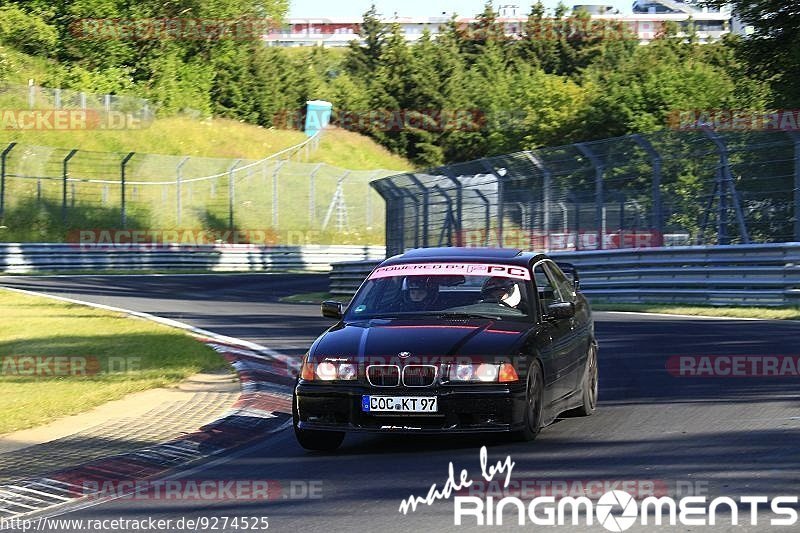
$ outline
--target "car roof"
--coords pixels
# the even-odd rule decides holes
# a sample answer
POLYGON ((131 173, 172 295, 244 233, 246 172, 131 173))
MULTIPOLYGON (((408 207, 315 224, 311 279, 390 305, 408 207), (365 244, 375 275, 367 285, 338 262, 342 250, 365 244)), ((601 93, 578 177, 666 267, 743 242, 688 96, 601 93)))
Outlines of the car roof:
POLYGON ((524 251, 520 249, 510 248, 457 247, 437 247, 433 248, 425 248, 413 249, 387 259, 380 266, 419 262, 448 261, 489 262, 500 262, 504 264, 527 266, 533 260, 545 259, 547 256, 541 253, 524 251))

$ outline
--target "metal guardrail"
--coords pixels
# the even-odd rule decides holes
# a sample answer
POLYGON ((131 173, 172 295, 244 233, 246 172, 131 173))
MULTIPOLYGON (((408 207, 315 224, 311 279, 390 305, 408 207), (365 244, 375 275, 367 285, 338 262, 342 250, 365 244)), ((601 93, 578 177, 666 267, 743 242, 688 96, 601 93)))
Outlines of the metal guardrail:
MULTIPOLYGON (((550 254, 554 259, 572 263, 578 268, 583 292, 592 300, 620 303, 666 303, 756 306, 800 305, 800 243, 699 247, 682 247, 576 252, 555 252, 550 254)), ((349 261, 333 265, 330 277, 330 290, 333 295, 351 296, 378 261, 349 261)))
POLYGON ((386 250, 382 247, 372 246, 318 245, 261 247, 237 244, 225 244, 201 246, 159 245, 82 246, 77 244, 4 244, 0 245, 0 273, 13 274, 23 274, 41 272, 59 272, 121 270, 127 271, 146 270, 166 271, 177 270, 244 271, 277 272, 289 270, 316 272, 328 272, 332 263, 344 261, 373 260, 383 258, 386 250))

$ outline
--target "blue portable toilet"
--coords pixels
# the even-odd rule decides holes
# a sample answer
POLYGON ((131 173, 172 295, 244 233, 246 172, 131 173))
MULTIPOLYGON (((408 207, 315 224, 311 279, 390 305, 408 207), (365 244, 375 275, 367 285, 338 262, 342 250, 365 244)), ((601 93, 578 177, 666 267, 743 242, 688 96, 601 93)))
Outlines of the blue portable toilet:
POLYGON ((311 101, 307 101, 307 111, 305 123, 305 132, 307 136, 311 137, 315 135, 329 124, 332 111, 332 103, 320 100, 315 100, 311 101))

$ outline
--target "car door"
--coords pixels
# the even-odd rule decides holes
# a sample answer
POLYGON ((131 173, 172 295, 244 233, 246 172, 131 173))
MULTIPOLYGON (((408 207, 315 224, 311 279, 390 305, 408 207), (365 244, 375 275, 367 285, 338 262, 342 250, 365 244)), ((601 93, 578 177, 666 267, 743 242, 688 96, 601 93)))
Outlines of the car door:
MULTIPOLYGON (((566 346, 568 364, 565 370, 569 384, 567 393, 576 390, 580 387, 587 356, 588 341, 586 328, 578 316, 567 319, 562 319, 564 326, 561 331, 564 336, 560 341, 566 346)), ((574 282, 568 279, 554 262, 546 261, 547 270, 557 290, 559 302, 568 302, 577 306, 578 301, 574 282)))
POLYGON ((546 386, 552 390, 552 398, 556 400, 568 395, 573 389, 573 377, 569 374, 573 363, 568 338, 570 330, 570 323, 566 320, 557 320, 545 318, 548 306, 561 300, 561 294, 550 273, 546 267, 545 261, 534 264, 533 274, 540 305, 540 327, 539 336, 545 338, 541 341, 542 351, 541 355, 544 368, 546 386))

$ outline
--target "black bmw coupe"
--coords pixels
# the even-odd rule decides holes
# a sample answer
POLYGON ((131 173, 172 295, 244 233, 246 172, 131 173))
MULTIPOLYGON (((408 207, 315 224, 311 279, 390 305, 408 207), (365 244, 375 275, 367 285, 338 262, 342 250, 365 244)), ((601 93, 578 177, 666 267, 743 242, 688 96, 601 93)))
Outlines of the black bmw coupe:
POLYGON ((595 410, 598 388, 597 347, 590 307, 580 291, 577 273, 570 265, 559 265, 545 255, 504 248, 430 248, 413 250, 386 260, 373 270, 347 306, 329 300, 322 304, 322 314, 338 321, 314 342, 305 358, 294 391, 293 406, 294 428, 299 443, 308 450, 331 450, 337 448, 349 431, 426 433, 507 432, 521 440, 530 440, 562 413, 589 415, 595 410))

